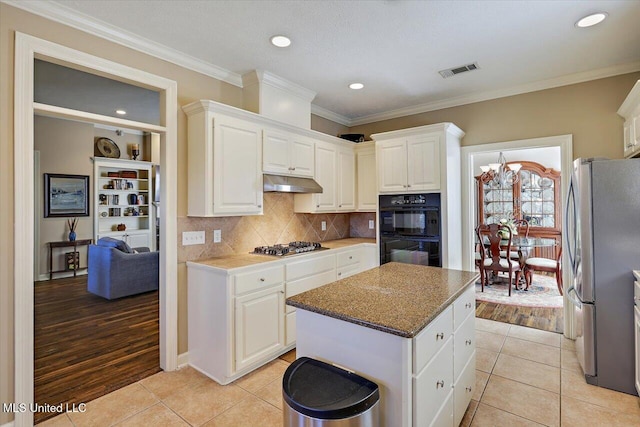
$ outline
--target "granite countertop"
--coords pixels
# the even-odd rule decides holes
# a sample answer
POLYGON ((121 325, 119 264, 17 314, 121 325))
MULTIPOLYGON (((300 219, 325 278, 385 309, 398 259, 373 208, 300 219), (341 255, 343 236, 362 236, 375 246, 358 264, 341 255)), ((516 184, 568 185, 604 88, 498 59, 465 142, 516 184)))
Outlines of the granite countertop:
MULTIPOLYGON (((264 255, 248 254, 242 254, 230 255, 195 261, 191 261, 187 263, 199 264, 220 269, 227 270, 276 261, 284 259, 290 260, 294 256, 282 257, 277 257, 264 255)), ((337 249, 364 243, 376 244, 376 240, 368 238, 346 238, 342 239, 322 242, 322 246, 332 249, 337 249)), ((309 252, 310 255, 319 252, 309 252)), ((295 256, 304 256, 305 254, 295 256)))
POLYGON ((392 262, 338 281, 294 296, 287 299, 287 304, 296 307, 410 339, 416 335, 470 286, 473 286, 479 275, 474 272, 455 270, 392 262))

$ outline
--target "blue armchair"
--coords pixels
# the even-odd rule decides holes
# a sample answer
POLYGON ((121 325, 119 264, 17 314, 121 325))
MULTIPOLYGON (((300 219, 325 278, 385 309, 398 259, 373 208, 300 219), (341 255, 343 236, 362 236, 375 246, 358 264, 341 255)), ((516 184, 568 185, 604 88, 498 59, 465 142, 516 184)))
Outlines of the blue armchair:
POLYGON ((90 245, 88 249, 88 280, 87 291, 110 300, 155 290, 159 288, 159 252, 150 252, 148 248, 130 248, 124 241, 106 237, 98 240, 95 245, 90 245))

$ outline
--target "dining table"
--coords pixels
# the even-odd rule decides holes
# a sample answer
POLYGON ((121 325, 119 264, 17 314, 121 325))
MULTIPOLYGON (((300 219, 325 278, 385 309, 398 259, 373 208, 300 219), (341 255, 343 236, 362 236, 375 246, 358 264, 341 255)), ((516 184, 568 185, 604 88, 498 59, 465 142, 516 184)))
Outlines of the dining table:
MULTIPOLYGON (((511 240, 511 249, 517 251, 519 264, 522 270, 524 271, 526 264, 526 260, 530 257, 533 252, 533 249, 543 247, 550 247, 557 246, 558 242, 552 238, 537 237, 513 236, 511 240)), ((528 290, 528 286, 522 274, 519 285, 525 284, 525 291, 528 290)), ((506 248, 508 244, 508 239, 501 240, 501 247, 506 248)), ((489 240, 485 235, 483 239, 483 243, 487 248, 489 245, 489 240)))

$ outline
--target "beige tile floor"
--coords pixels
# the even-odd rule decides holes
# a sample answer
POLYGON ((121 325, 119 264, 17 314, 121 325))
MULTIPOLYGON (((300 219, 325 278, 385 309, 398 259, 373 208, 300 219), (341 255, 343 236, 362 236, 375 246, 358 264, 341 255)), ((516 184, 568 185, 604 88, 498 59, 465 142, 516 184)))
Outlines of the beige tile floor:
MULTIPOLYGON (((467 426, 621 426, 640 426, 640 406, 636 397, 586 384, 576 358, 573 342, 554 333, 477 318, 477 361, 476 390, 462 425, 467 426)), ((66 413, 44 422, 39 426, 143 426, 268 427, 282 425, 281 383, 283 374, 293 357, 289 354, 282 359, 278 359, 227 386, 221 386, 189 367, 173 372, 162 372, 87 403, 87 411, 83 413, 66 413)))

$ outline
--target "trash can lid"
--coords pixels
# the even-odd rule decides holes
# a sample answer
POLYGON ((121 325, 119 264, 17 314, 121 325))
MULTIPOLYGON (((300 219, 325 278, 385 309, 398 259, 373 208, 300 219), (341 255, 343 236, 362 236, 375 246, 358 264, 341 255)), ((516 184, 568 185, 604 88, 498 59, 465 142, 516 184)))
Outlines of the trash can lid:
POLYGON ((313 418, 326 419, 343 419, 352 417, 364 412, 374 405, 379 399, 378 385, 360 376, 324 362, 306 357, 301 357, 292 363, 286 370, 283 380, 283 398, 290 407, 298 412, 313 418))

